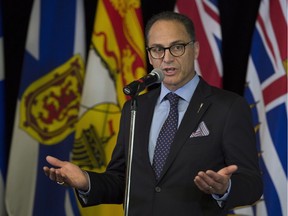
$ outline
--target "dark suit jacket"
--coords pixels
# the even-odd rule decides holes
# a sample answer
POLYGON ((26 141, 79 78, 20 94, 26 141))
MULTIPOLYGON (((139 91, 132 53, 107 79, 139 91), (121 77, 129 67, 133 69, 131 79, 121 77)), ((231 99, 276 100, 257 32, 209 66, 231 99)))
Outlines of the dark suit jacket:
MULTIPOLYGON (((258 161, 253 124, 252 123, 250 109, 244 98, 229 92, 209 86, 206 82, 201 79, 197 87, 178 130, 160 180, 157 183, 148 155, 148 147, 149 133, 155 105, 160 92, 160 88, 138 97, 138 108, 136 116, 135 137, 129 205, 129 216, 183 216, 191 215, 195 216, 208 215, 214 216, 226 214, 228 210, 236 206, 251 204, 258 200, 262 193, 262 181, 258 165, 258 161), (238 170, 231 178, 231 191, 222 209, 211 196, 200 191, 196 186, 193 180, 199 171, 205 171, 209 169, 216 171, 228 165, 237 164, 238 170), (209 131, 209 135, 201 137, 189 137, 203 120, 209 131), (203 106, 199 109, 201 102, 203 106)), ((104 174, 100 174, 89 172, 91 183, 91 192, 88 198, 88 203, 84 204, 80 198, 83 207, 104 203, 122 203, 124 199, 125 187, 125 171, 129 141, 130 119, 130 102, 127 102, 123 107, 117 144, 113 153, 112 159, 104 174)))

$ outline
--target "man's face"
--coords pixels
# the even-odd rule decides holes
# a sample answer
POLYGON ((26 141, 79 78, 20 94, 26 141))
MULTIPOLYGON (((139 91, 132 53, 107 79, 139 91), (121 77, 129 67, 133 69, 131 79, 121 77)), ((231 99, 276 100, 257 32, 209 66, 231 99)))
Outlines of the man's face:
MULTIPOLYGON (((164 57, 159 59, 154 59, 148 52, 149 62, 154 68, 158 68, 162 69, 165 76, 163 83, 167 88, 173 91, 181 87, 191 80, 195 74, 194 67, 194 61, 198 56, 199 50, 199 46, 198 42, 194 42, 189 44, 185 46, 185 51, 183 55, 176 57, 171 54, 166 48, 164 57)), ((151 28, 148 35, 148 47, 169 47, 175 44, 186 44, 192 40, 188 34, 183 24, 177 21, 158 20, 160 21, 155 22, 151 28)))

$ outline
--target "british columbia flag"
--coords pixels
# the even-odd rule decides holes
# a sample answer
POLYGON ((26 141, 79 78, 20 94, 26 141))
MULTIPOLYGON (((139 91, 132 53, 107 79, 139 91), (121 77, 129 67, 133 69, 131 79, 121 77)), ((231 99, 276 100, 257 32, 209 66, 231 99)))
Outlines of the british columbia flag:
POLYGON ((201 47, 201 51, 198 58, 196 62, 196 71, 210 84, 218 87, 222 87, 222 62, 221 58, 222 42, 218 4, 218 0, 177 0, 176 4, 175 11, 186 15, 192 19, 194 23, 196 35, 196 40, 199 41, 201 47))
POLYGON ((262 199, 252 207, 240 209, 234 212, 242 215, 273 216, 287 216, 287 10, 287 0, 262 0, 260 6, 253 36, 246 80, 247 84, 245 92, 245 97, 251 106, 257 139, 257 143, 259 151, 260 165, 263 174, 264 188, 264 193, 262 199))

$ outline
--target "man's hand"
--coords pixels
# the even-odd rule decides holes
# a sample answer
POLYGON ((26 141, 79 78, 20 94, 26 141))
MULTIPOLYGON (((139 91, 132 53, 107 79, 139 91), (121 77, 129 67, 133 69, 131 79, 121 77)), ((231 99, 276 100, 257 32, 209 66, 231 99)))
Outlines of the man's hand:
POLYGON ((232 165, 225 167, 217 172, 215 172, 211 170, 207 170, 206 172, 200 171, 194 180, 195 183, 200 190, 208 194, 217 194, 221 195, 225 194, 227 190, 229 185, 229 181, 231 177, 231 175, 239 168, 235 165, 232 165))
POLYGON ((47 156, 46 158, 47 162, 53 166, 53 167, 50 168, 46 166, 42 167, 47 177, 48 176, 52 181, 56 181, 59 184, 68 185, 75 188, 83 191, 87 191, 89 186, 89 182, 87 174, 77 166, 70 162, 64 161, 62 161, 56 158, 51 156, 47 156))

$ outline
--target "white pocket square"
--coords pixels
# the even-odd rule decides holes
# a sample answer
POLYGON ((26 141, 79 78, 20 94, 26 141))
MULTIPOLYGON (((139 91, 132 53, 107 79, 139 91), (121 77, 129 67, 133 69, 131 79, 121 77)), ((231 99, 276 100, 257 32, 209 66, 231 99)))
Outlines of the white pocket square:
POLYGON ((209 131, 205 123, 204 122, 203 120, 198 126, 197 130, 190 135, 190 138, 196 137, 200 137, 207 136, 209 135, 209 131))

